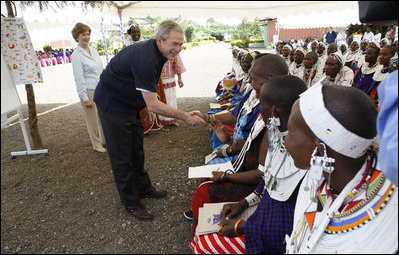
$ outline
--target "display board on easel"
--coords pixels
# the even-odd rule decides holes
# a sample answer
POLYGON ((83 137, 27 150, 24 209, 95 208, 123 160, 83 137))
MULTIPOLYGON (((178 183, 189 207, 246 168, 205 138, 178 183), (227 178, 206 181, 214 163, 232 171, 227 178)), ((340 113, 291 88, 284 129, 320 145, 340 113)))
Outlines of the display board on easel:
POLYGON ((38 154, 48 154, 48 149, 40 150, 31 150, 30 144, 20 107, 21 107, 21 102, 19 96, 17 92, 13 78, 8 66, 5 62, 3 55, 1 53, 1 127, 2 129, 8 126, 8 124, 17 119, 19 119, 26 147, 26 151, 11 152, 11 157, 15 159, 15 156, 23 155, 38 154), (8 114, 16 111, 18 112, 14 115, 8 118, 8 114))

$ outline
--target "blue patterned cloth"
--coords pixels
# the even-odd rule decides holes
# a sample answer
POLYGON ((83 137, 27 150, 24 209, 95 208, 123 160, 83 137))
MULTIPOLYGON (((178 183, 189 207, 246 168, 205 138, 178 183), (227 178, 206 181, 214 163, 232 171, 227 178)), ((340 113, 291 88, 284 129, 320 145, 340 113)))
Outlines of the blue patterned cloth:
MULTIPOLYGON (((236 117, 237 121, 235 126, 234 131, 233 137, 237 139, 243 140, 247 139, 252 128, 257 118, 260 113, 260 104, 253 108, 251 113, 247 114, 245 109, 243 109, 243 105, 248 99, 251 93, 252 92, 248 92, 238 105, 233 109, 232 114, 236 117)), ((215 134, 211 130, 212 149, 214 150, 222 144, 215 134)))
MULTIPOLYGON (((238 158, 238 154, 236 155, 220 158, 221 157, 217 157, 213 159, 209 162, 208 161, 208 165, 219 164, 225 163, 229 161, 233 162, 238 158)), ((216 148, 216 150, 223 146, 223 144, 221 145, 220 146, 216 148)))
MULTIPOLYGON (((258 254, 262 253, 271 254, 284 254, 286 250, 285 239, 285 234, 291 234, 293 227, 294 211, 300 183, 299 183, 290 198, 286 201, 282 202, 272 199, 269 195, 266 189, 256 210, 246 222, 245 225, 245 242, 246 254, 258 254)), ((262 194, 265 183, 263 177, 255 192, 258 194, 262 194)))
MULTIPOLYGON (((238 114, 236 110, 237 106, 232 112, 237 119, 237 122, 234 129, 234 133, 233 137, 237 139, 244 140, 246 140, 252 128, 252 127, 260 113, 260 104, 257 104, 248 115, 246 111, 241 104, 241 109, 239 113, 238 114)), ((247 93, 250 94, 252 93, 247 93)))

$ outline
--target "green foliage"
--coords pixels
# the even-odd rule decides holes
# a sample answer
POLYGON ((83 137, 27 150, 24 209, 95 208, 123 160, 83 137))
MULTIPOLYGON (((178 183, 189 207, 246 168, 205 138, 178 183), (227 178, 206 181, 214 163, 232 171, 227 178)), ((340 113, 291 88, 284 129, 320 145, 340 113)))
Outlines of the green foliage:
POLYGON ((242 48, 248 48, 249 46, 249 41, 239 40, 232 40, 231 39, 230 44, 232 47, 236 46, 242 48))
POLYGON ((243 40, 245 45, 249 45, 250 39, 261 38, 262 38, 262 29, 257 19, 253 21, 248 21, 245 17, 245 20, 244 18, 238 27, 237 27, 232 36, 233 39, 243 40))
POLYGON ((191 42, 193 40, 194 32, 195 29, 194 26, 191 25, 187 27, 186 28, 184 31, 186 39, 187 42, 191 42))
POLYGON ((250 39, 250 42, 248 43, 264 43, 264 39, 250 39))
POLYGON ((46 52, 47 51, 53 51, 52 47, 51 46, 46 44, 46 45, 43 46, 43 50, 46 52))
POLYGON ((377 29, 379 30, 382 36, 382 38, 384 38, 389 26, 382 26, 366 24, 351 24, 346 28, 346 32, 347 36, 349 36, 356 32, 360 28, 363 34, 366 32, 367 27, 370 27, 372 32, 375 34, 377 29))

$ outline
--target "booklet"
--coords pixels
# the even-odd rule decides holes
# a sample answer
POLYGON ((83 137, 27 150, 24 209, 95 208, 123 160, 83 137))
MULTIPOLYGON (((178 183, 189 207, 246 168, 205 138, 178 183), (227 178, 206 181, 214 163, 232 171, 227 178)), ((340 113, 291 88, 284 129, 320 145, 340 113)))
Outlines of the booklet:
POLYGON ((221 105, 217 103, 210 103, 210 108, 220 109, 221 107, 221 105))
MULTIPOLYGON (((209 162, 210 161, 216 157, 217 157, 217 150, 214 151, 210 154, 205 157, 205 164, 208 164, 209 162)), ((229 146, 228 144, 225 144, 221 147, 223 148, 224 146, 227 150, 227 146, 228 148, 229 146)))
MULTIPOLYGON (((202 235, 211 233, 215 233, 219 230, 220 225, 219 225, 222 220, 221 212, 224 205, 232 203, 238 203, 236 202, 224 202, 222 203, 205 203, 203 207, 199 208, 198 223, 196 230, 196 235, 202 235)), ((249 207, 241 213, 238 217, 233 219, 248 219, 253 213, 257 209, 257 205, 249 207)))
POLYGON ((188 172, 188 178, 211 178, 212 176, 212 171, 219 171, 224 172, 227 170, 233 170, 233 167, 231 161, 228 161, 228 162, 220 164, 206 165, 195 167, 189 167, 188 172))

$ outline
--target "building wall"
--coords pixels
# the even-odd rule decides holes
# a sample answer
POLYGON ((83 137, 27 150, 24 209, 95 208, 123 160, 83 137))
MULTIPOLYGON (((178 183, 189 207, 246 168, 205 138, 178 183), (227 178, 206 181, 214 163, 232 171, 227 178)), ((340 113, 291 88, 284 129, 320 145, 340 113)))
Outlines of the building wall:
MULTIPOLYGON (((328 30, 328 27, 322 27, 320 28, 308 28, 288 29, 280 28, 279 40, 286 41, 290 40, 291 39, 304 39, 309 37, 312 39, 316 38, 321 41, 324 35, 328 30)), ((278 32, 276 27, 277 21, 276 19, 272 20, 273 19, 270 19, 266 20, 262 20, 263 22, 267 22, 267 42, 264 43, 269 43, 273 42, 273 35, 277 35, 278 32)))
POLYGON ((309 37, 312 39, 317 38, 315 39, 322 40, 325 33, 324 31, 328 31, 327 27, 324 28, 316 28, 296 29, 280 29, 279 39, 283 41, 287 41, 291 39, 304 39, 309 37))

